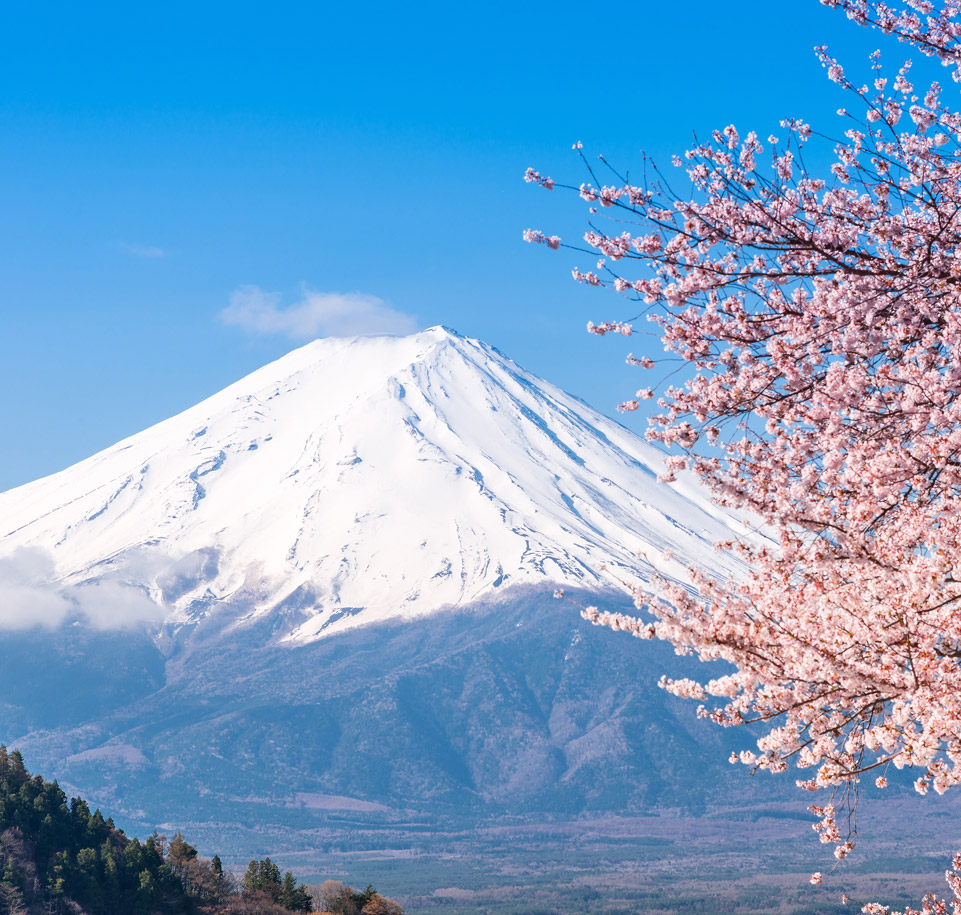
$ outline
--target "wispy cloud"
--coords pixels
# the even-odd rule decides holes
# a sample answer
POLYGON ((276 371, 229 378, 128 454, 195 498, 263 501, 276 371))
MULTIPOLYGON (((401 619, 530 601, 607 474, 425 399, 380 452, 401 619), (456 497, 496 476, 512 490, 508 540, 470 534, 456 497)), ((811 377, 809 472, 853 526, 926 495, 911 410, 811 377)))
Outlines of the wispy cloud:
POLYGON ((161 618, 164 610, 139 588, 123 582, 105 581, 62 587, 57 583, 54 558, 48 551, 35 547, 21 547, 0 558, 0 630, 24 629, 39 625, 54 628, 69 620, 82 619, 97 629, 130 629, 161 618))
POLYGON ((252 333, 284 335, 294 340, 309 340, 317 337, 366 335, 380 333, 406 334, 415 332, 418 328, 415 318, 392 307, 377 297, 361 293, 340 293, 318 292, 305 289, 299 302, 283 306, 279 294, 265 292, 256 286, 244 286, 235 290, 231 296, 229 305, 219 313, 220 320, 227 325, 239 326, 252 333))
POLYGON ((142 258, 161 258, 166 256, 165 250, 157 246, 139 245, 134 245, 126 244, 122 247, 129 253, 142 258))
POLYGON ((58 626, 74 608, 69 600, 53 589, 49 583, 54 573, 53 557, 40 548, 22 547, 0 559, 0 629, 18 629, 41 625, 52 627, 58 626))
POLYGON ((163 608, 153 601, 140 588, 120 582, 104 581, 72 587, 67 593, 79 611, 93 627, 100 629, 124 629, 133 628, 153 620, 159 620, 163 615, 163 608))

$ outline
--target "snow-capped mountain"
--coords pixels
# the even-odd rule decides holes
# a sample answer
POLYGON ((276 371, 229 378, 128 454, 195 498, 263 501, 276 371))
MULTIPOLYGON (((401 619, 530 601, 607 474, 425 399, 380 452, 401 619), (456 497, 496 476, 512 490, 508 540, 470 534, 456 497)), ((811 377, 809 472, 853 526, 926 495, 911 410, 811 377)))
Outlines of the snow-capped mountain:
POLYGON ((67 589, 94 582, 141 588, 158 607, 158 617, 175 624, 217 616, 227 625, 242 624, 281 608, 287 621, 276 636, 298 643, 388 617, 411 617, 490 598, 507 585, 611 587, 605 563, 621 578, 647 578, 652 562, 664 573, 680 578, 691 564, 723 572, 730 564, 712 546, 731 535, 731 519, 710 505, 694 484, 658 484, 664 455, 632 433, 523 369, 486 344, 436 327, 412 336, 318 340, 290 353, 187 410, 59 473, 0 494, 0 557, 26 545, 46 551, 53 559, 52 587, 67 589))

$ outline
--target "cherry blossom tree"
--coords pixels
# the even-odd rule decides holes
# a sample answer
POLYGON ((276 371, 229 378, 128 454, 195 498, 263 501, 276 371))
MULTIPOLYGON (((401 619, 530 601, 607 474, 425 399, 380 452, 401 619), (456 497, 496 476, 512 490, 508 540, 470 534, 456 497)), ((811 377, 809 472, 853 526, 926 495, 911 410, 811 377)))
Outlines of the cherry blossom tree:
MULTIPOLYGON (((595 169, 575 143, 590 180, 572 188, 529 168, 525 179, 547 189, 573 188, 587 204, 590 216, 583 246, 528 229, 527 241, 601 255, 594 268, 572 272, 580 283, 612 289, 659 328, 666 347, 690 366, 686 381, 661 386, 648 436, 674 449, 664 479, 687 467, 708 483, 720 503, 756 518, 766 537, 725 546, 744 555, 751 572, 740 580, 720 582, 692 569, 696 593, 661 579, 657 593, 635 587, 640 616, 584 611, 589 620, 645 638, 667 638, 681 651, 730 662, 734 672, 703 682, 663 679, 668 691, 705 702, 699 713, 725 726, 758 720, 771 723, 756 752, 740 753, 741 763, 778 773, 796 764, 808 790, 833 789, 832 802, 814 807, 821 837, 841 860, 854 848, 855 828, 840 825, 856 803, 857 782, 869 773, 883 789, 890 768, 913 770, 916 790, 943 792, 961 783, 961 114, 944 101, 939 83, 915 87, 909 60, 890 78, 875 52, 868 85, 859 85, 823 47, 816 50, 829 78, 847 91, 852 101, 835 138, 795 119, 781 122, 781 136, 741 135, 733 124, 694 144, 666 173, 645 159, 643 180, 635 184, 603 160, 595 169), (822 175, 807 165, 813 143, 833 146, 833 164, 822 175)), ((961 7, 913 0, 894 6, 872 0, 822 0, 861 24, 893 35, 920 55, 936 58, 961 82, 961 7)), ((920 912, 961 911, 960 857, 947 875, 954 899, 926 899, 920 912)), ((634 318, 588 325, 594 334, 632 334, 634 318)), ((654 395, 654 384, 620 406, 629 412, 654 395)), ((656 367, 651 359, 628 357, 642 370, 656 367)))

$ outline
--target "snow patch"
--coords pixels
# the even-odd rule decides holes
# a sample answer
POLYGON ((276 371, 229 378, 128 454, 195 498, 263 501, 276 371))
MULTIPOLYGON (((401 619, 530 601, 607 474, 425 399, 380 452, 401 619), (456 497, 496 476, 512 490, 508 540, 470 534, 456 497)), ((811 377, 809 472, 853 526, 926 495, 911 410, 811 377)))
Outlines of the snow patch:
POLYGON ((670 550, 675 559, 659 568, 681 582, 692 565, 723 576, 737 569, 736 561, 715 551, 712 544, 747 532, 706 498, 688 478, 672 485, 657 483, 663 452, 554 386, 528 373, 491 347, 439 327, 412 336, 323 339, 296 350, 184 412, 59 473, 0 495, 0 557, 20 547, 38 547, 53 556, 56 586, 119 583, 150 595, 163 619, 183 623, 216 613, 225 627, 261 624, 270 618, 270 639, 297 643, 394 617, 410 618, 456 607, 515 585, 611 587, 605 564, 622 579, 647 580, 652 568, 644 557, 670 550))

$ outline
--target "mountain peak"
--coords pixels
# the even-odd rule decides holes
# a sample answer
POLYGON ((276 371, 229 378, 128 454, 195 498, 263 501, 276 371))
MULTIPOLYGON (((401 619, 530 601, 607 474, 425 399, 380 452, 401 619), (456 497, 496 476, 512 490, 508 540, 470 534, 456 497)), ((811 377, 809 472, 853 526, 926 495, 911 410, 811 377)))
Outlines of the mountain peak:
POLYGON ((720 568, 712 543, 730 536, 727 520, 695 490, 656 483, 663 454, 616 423, 521 368, 485 344, 439 325, 407 337, 383 336, 316 340, 253 373, 197 405, 62 472, 0 495, 0 556, 24 544, 50 552, 60 588, 85 583, 123 583, 145 593, 165 619, 177 625, 215 618, 223 625, 243 625, 265 617, 275 620, 276 637, 305 642, 348 627, 396 616, 417 616, 491 596, 512 585, 608 586, 602 563, 624 577, 647 577, 651 558, 670 548, 678 559, 660 562, 661 572, 682 577, 686 564, 720 568))
POLYGON ((423 333, 436 335, 439 337, 447 337, 459 339, 463 336, 451 327, 439 324, 426 329, 423 333))

